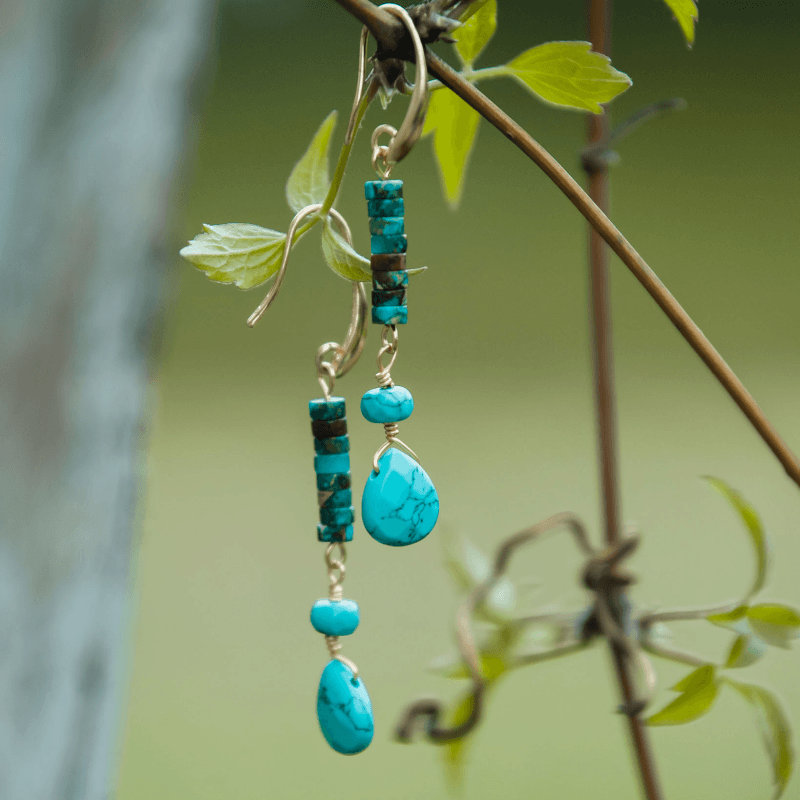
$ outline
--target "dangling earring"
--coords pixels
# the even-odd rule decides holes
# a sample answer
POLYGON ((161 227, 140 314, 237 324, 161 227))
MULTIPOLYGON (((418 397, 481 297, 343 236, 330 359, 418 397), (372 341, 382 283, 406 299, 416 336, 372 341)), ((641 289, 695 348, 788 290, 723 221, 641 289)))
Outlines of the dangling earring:
MULTIPOLYGON (((439 512, 439 499, 433 484, 413 450, 400 440, 398 423, 410 417, 414 407, 413 397, 406 388, 394 384, 390 371, 396 360, 398 348, 398 325, 406 324, 408 275, 406 264, 407 237, 404 226, 403 181, 389 179, 392 169, 409 151, 421 132, 427 101, 427 74, 423 47, 412 20, 402 7, 392 4, 379 6, 393 13, 403 21, 414 40, 417 75, 410 107, 399 132, 389 125, 378 126, 371 137, 372 163, 381 180, 365 182, 371 239, 372 299, 372 322, 383 325, 381 347, 377 356, 378 371, 376 375, 379 388, 368 391, 361 400, 360 408, 363 416, 370 422, 383 424, 386 440, 373 457, 372 472, 366 482, 362 500, 362 521, 369 534, 380 543, 392 546, 405 546, 419 541, 428 535, 436 524, 439 512), (378 139, 383 133, 392 136, 388 145, 378 145, 378 139)), ((366 41, 362 33, 362 55, 366 41)))
MULTIPOLYGON (((318 540, 328 544, 325 555, 329 584, 329 596, 314 603, 310 615, 313 628, 323 634, 331 659, 322 672, 317 699, 317 714, 321 730, 329 745, 340 754, 357 754, 372 742, 374 726, 371 702, 356 665, 340 653, 340 637, 352 634, 359 624, 359 607, 354 601, 343 598, 342 584, 345 577, 346 543, 353 539, 354 509, 352 505, 351 481, 345 400, 332 394, 336 378, 341 377, 353 366, 362 352, 366 336, 367 297, 363 284, 354 281, 351 320, 344 344, 329 342, 322 345, 317 352, 315 361, 318 381, 324 396, 309 402, 315 456, 314 460, 320 517, 317 530, 318 540)), ((277 296, 284 278, 290 249, 287 245, 275 282, 267 296, 248 320, 248 325, 253 326, 277 296)), ((321 203, 304 207, 294 218, 287 233, 287 242, 291 242, 301 219, 322 209, 321 203)), ((346 222, 333 208, 328 213, 337 221, 348 244, 352 245, 352 238, 346 222)))

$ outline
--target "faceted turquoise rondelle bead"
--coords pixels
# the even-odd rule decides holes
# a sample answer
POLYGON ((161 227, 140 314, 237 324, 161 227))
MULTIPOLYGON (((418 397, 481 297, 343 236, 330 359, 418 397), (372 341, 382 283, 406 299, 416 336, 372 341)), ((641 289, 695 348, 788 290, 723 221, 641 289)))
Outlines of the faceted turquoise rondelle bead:
POLYGON ((371 310, 372 322, 376 324, 389 325, 406 324, 408 319, 407 306, 373 306, 371 310))
POLYGON ((320 681, 317 702, 317 714, 321 730, 329 745, 338 752, 344 754, 355 754, 365 750, 372 740, 374 732, 374 723, 371 702, 363 681, 359 678, 354 679, 349 668, 337 660, 331 660, 324 669, 320 681))
POLYGON ((404 234, 393 235, 371 236, 371 253, 374 255, 407 253, 407 236, 404 234))
POLYGON ((334 601, 327 599, 320 599, 314 603, 310 615, 310 621, 315 630, 323 634, 331 636, 343 636, 352 634, 358 627, 360 619, 359 608, 357 603, 351 600, 334 601))
POLYGON ((419 541, 429 534, 435 525, 439 515, 439 501, 437 493, 429 477, 420 464, 398 449, 390 447, 379 460, 380 473, 371 472, 367 480, 362 499, 362 521, 369 534, 379 542, 391 546, 405 546, 419 541))
POLYGON ((392 387, 377 388, 370 390, 363 395, 360 406, 361 414, 370 422, 382 424, 402 421, 408 419, 413 412, 414 402, 411 393, 405 388, 401 386, 390 386, 392 387))

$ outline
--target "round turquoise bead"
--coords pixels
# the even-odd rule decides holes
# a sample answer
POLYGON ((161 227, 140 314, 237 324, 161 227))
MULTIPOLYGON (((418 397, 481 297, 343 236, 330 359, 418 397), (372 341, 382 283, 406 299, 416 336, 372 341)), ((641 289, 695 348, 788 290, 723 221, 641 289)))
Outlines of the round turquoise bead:
POLYGON ((360 406, 361 413, 368 421, 380 424, 398 422, 408 419, 413 412, 414 404, 412 395, 406 388, 399 386, 371 389, 363 395, 360 406))
POLYGON ((351 600, 334 601, 327 599, 320 599, 314 603, 310 615, 311 624, 317 632, 330 636, 343 636, 352 634, 358 627, 360 619, 359 608, 357 603, 351 600))

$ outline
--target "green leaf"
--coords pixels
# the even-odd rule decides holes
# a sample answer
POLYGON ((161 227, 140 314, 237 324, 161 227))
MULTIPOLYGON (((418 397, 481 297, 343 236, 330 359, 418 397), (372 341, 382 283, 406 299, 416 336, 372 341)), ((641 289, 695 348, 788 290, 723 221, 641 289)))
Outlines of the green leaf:
POLYGON ((601 103, 606 103, 627 89, 632 83, 629 77, 611 66, 609 58, 602 54, 592 51, 590 42, 550 42, 528 50, 506 65, 507 71, 540 98, 553 104, 602 113, 601 103))
POLYGON ((462 195, 467 163, 475 141, 479 117, 478 113, 448 89, 442 88, 432 92, 423 130, 423 136, 434 131, 434 150, 439 167, 446 199, 453 207, 457 206, 462 195))
POLYGON ((749 606, 741 605, 729 612, 707 616, 706 619, 713 624, 736 632, 743 635, 749 634, 752 631, 747 623, 746 614, 749 606))
POLYGON ((698 11, 695 0, 663 0, 670 9, 681 28, 688 44, 691 47, 694 41, 695 35, 695 24, 698 17, 698 11))
POLYGON ((788 719, 780 703, 775 695, 763 687, 738 682, 726 677, 725 681, 740 693, 752 705, 770 760, 773 773, 774 796, 776 800, 783 794, 793 770, 794 755, 792 743, 792 730, 788 719))
POLYGON ((493 36, 497 26, 497 5, 496 0, 486 0, 469 18, 461 27, 452 32, 451 36, 456 40, 455 48, 459 56, 464 63, 471 66, 493 36))
POLYGON ((181 255, 197 268, 204 271, 211 280, 222 283, 234 283, 239 288, 248 289, 263 283, 279 269, 285 246, 286 234, 246 223, 231 223, 219 225, 203 225, 205 233, 199 234, 180 251, 181 255))
POLYGON ((460 17, 460 21, 464 23, 485 6, 490 0, 476 0, 471 3, 460 17))
POLYGON ((766 578, 768 563, 768 541, 759 517, 753 507, 745 501, 741 495, 722 480, 711 476, 704 476, 710 485, 727 499, 742 519, 750 535, 756 554, 756 574, 754 582, 747 597, 751 597, 763 588, 766 578))
MULTIPOLYGON (((452 784, 456 786, 460 785, 463 777, 463 765, 465 754, 465 749, 469 738, 468 736, 446 742, 443 749, 446 768, 448 776, 452 784)), ((459 725, 467 720, 472 712, 474 702, 471 692, 461 696, 446 716, 446 721, 449 726, 459 725)), ((486 695, 484 695, 484 707, 486 702, 486 695)))
POLYGON ((763 641, 756 636, 740 634, 734 641, 725 664, 725 668, 740 668, 748 666, 754 663, 762 657, 767 652, 767 647, 763 641))
POLYGON ((765 603, 750 607, 747 612, 747 618, 750 626, 758 637, 770 644, 788 649, 790 642, 800 636, 800 615, 792 608, 778 604, 769 604, 765 603))
MULTIPOLYGON (((451 657, 446 660, 438 659, 430 665, 429 669, 436 674, 449 679, 465 679, 470 677, 470 671, 459 657, 451 657)), ((509 663, 501 656, 482 653, 480 658, 481 672, 486 682, 491 683, 495 681, 510 668, 509 663)))
POLYGON ((695 720, 702 716, 709 711, 718 693, 719 684, 715 676, 716 669, 713 665, 707 664, 694 671, 672 688, 683 693, 663 709, 647 719, 647 724, 652 726, 684 724, 695 720))
POLYGON ((326 220, 323 225, 322 240, 322 248, 325 259, 331 269, 342 277, 352 281, 373 281, 369 267, 369 260, 357 253, 338 232, 334 230, 329 221, 326 220))
POLYGON ((296 212, 308 205, 324 202, 330 183, 328 173, 328 153, 331 136, 336 122, 337 112, 333 111, 326 118, 314 136, 307 150, 292 170, 286 185, 286 198, 290 207, 296 212))
POLYGON ((447 531, 441 540, 445 551, 446 565, 460 589, 467 592, 472 590, 476 585, 486 580, 491 572, 491 563, 488 557, 469 539, 465 536, 447 531))

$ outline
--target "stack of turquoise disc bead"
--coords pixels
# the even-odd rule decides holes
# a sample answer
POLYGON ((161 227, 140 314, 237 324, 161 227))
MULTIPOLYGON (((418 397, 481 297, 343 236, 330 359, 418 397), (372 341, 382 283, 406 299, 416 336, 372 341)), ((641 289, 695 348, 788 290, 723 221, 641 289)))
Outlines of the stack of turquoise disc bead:
POLYGON ((308 402, 314 438, 315 456, 314 462, 320 511, 320 523, 318 527, 318 540, 324 542, 339 542, 352 541, 353 535, 354 509, 352 505, 351 481, 349 451, 350 447, 347 432, 345 401, 342 397, 332 397, 328 399, 316 399, 308 402))
POLYGON ((368 207, 371 242, 371 267, 373 275, 372 310, 372 323, 387 325, 405 324, 407 320, 406 296, 408 283, 405 258, 407 242, 404 226, 403 182, 399 180, 366 181, 365 191, 368 207))

